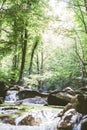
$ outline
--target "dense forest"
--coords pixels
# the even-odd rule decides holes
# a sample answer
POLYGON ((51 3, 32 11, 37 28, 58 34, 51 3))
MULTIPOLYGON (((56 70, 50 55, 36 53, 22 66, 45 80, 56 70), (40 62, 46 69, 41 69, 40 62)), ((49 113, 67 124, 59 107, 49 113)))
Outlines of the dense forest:
POLYGON ((0 130, 57 130, 87 130, 87 0, 0 0, 0 130))
POLYGON ((41 88, 50 89, 63 88, 67 86, 77 87, 81 87, 86 85, 87 81, 87 53, 86 55, 87 49, 87 44, 86 46, 87 39, 86 34, 87 36, 87 4, 86 0, 72 0, 67 1, 61 0, 31 0, 18 0, 14 1, 10 0, 0 0, 0 79, 5 81, 7 83, 19 84, 23 83, 27 85, 28 84, 40 90, 41 88))

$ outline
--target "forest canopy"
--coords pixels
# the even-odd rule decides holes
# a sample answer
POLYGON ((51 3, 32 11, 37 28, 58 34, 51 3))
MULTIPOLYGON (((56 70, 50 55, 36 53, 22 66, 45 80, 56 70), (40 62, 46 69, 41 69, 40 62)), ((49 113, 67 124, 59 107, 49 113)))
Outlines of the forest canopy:
POLYGON ((42 88, 50 90, 58 89, 66 87, 66 86, 79 87, 85 86, 87 82, 87 25, 87 4, 86 0, 29 0, 14 0, 16 1, 10 0, 0 0, 0 79, 5 81, 7 83, 19 84, 23 81, 24 84, 28 84, 32 85, 36 89, 42 89, 42 88))

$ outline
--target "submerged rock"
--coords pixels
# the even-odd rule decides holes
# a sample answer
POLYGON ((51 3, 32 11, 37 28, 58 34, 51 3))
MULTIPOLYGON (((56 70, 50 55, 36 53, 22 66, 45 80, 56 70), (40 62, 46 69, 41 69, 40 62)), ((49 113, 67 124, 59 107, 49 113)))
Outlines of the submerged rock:
POLYGON ((39 130, 57 130, 58 116, 56 119, 55 116, 56 115, 58 111, 56 109, 56 111, 48 109, 49 110, 45 109, 47 110, 38 110, 30 111, 21 116, 17 118, 16 118, 15 122, 17 126, 22 126, 20 125, 25 126, 31 126, 30 129, 25 129, 28 130, 37 130, 35 129, 39 130), (38 129, 37 128, 38 125, 38 129))
POLYGON ((44 98, 38 97, 34 97, 36 98, 28 98, 21 100, 20 100, 15 103, 19 104, 28 105, 35 104, 42 105, 44 105, 42 106, 47 105, 47 103, 44 98))
POLYGON ((3 123, 14 125, 15 125, 15 120, 12 116, 8 115, 2 115, 1 114, 0 119, 3 123))
POLYGON ((42 123, 42 119, 39 117, 34 117, 31 115, 29 115, 27 116, 18 123, 18 125, 30 125, 28 126, 40 125, 42 123))

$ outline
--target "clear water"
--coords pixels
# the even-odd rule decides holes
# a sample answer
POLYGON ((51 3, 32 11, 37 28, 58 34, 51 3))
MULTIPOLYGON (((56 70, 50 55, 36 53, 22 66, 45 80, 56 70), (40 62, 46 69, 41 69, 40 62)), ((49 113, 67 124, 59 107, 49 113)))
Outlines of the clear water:
POLYGON ((16 102, 18 98, 16 94, 19 92, 17 91, 9 91, 8 90, 7 95, 5 98, 5 102, 16 102))
MULTIPOLYGON (((57 130, 57 126, 59 119, 57 118, 53 118, 54 116, 57 112, 58 111, 54 112, 53 113, 53 109, 52 111, 50 110, 41 111, 43 110, 38 110, 36 111, 32 111, 32 114, 35 115, 35 114, 39 116, 42 116, 43 119, 42 120, 43 122, 38 126, 29 126, 21 125, 23 126, 19 125, 15 126, 14 125, 6 124, 1 124, 0 122, 0 130, 6 130, 4 129, 9 130, 57 130)), ((19 116, 16 121, 16 123, 18 123, 20 119, 19 116)), ((26 114, 27 114, 31 113, 29 112, 27 113, 26 114)), ((23 115, 25 116, 27 115, 23 115)))
POLYGON ((81 130, 81 124, 80 123, 78 124, 74 124, 73 129, 71 130, 81 130))

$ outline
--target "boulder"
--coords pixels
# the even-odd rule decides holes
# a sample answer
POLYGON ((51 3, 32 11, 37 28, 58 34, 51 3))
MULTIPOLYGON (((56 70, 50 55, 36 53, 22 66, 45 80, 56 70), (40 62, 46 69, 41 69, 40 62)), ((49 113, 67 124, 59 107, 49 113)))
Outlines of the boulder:
POLYGON ((83 114, 87 114, 87 96, 83 94, 79 94, 75 96, 71 101, 72 107, 76 109, 76 111, 83 114))
POLYGON ((0 104, 4 103, 3 102, 3 97, 0 97, 0 104))
POLYGON ((84 116, 83 114, 77 112, 75 109, 72 108, 68 110, 63 114, 58 123, 58 130, 86 130, 87 128, 87 115, 84 116))
POLYGON ((61 118, 58 124, 58 130, 62 129, 63 130, 86 130, 87 128, 87 99, 86 95, 79 93, 81 94, 78 94, 71 99, 71 102, 67 104, 64 108, 58 115, 58 117, 62 117, 61 118))
POLYGON ((85 116, 84 116, 81 122, 82 129, 80 130, 87 130, 87 115, 85 116))
POLYGON ((27 98, 33 98, 37 96, 40 97, 47 97, 49 95, 47 94, 44 93, 44 94, 37 91, 31 90, 25 90, 27 89, 19 91, 17 95, 20 101, 21 100, 27 98))
POLYGON ((74 95, 74 91, 72 95, 71 93, 73 92, 70 93, 70 89, 68 92, 65 90, 61 91, 56 91, 49 94, 48 99, 48 104, 51 105, 55 105, 64 106, 68 104, 70 102, 74 95))
POLYGON ((58 123, 58 130, 78 130, 78 128, 79 122, 77 121, 81 121, 80 120, 82 116, 82 115, 75 111, 77 110, 73 109, 70 109, 68 110, 67 110, 61 118, 59 122, 58 123))
POLYGON ((73 97, 71 100, 71 102, 66 105, 63 110, 59 113, 58 112, 58 117, 60 117, 60 121, 58 123, 58 130, 86 130, 87 128, 87 93, 86 95, 87 89, 85 88, 81 88, 80 91, 81 92, 79 92, 74 96, 73 97))
POLYGON ((4 99, 5 98, 7 89, 5 84, 3 80, 2 82, 0 79, 0 97, 2 97, 4 99))
POLYGON ((75 93, 78 94, 82 94, 87 95, 87 86, 83 87, 80 88, 75 90, 75 93))
POLYGON ((87 86, 83 87, 82 87, 78 90, 85 92, 87 92, 87 86))
POLYGON ((0 116, 0 120, 4 123, 8 124, 15 125, 15 121, 14 118, 9 115, 3 115, 5 114, 1 115, 0 116))
POLYGON ((27 116, 21 120, 18 124, 19 125, 29 125, 30 126, 39 125, 43 122, 42 121, 40 117, 34 117, 31 115, 29 115, 27 116))
POLYGON ((46 100, 40 97, 36 97, 34 98, 28 98, 21 100, 20 100, 15 103, 20 104, 26 105, 35 104, 39 104, 45 106, 43 105, 47 105, 47 102, 45 101, 46 100))
POLYGON ((63 92, 65 92, 73 96, 75 96, 75 92, 71 87, 67 87, 63 89, 63 92))
POLYGON ((84 115, 86 115, 87 113, 87 97, 81 94, 79 94, 75 96, 71 99, 71 102, 66 105, 63 110, 62 112, 61 110, 61 114, 60 112, 58 116, 61 116, 62 117, 66 111, 67 111, 72 108, 76 110, 78 112, 84 115))

